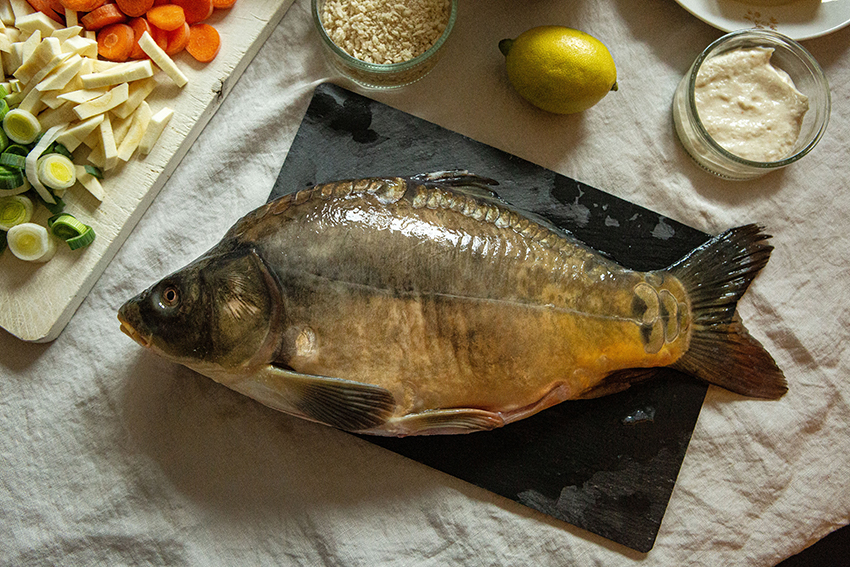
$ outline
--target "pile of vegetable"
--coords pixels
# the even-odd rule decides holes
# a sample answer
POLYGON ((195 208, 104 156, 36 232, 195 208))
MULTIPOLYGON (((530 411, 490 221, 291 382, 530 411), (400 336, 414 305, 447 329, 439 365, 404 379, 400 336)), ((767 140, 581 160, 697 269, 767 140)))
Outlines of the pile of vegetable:
POLYGON ((5 80, 0 83, 0 254, 7 246, 16 257, 31 261, 48 261, 55 253, 57 239, 66 242, 72 251, 89 245, 95 238, 92 228, 64 211, 64 192, 79 184, 100 202, 105 197, 101 179, 112 169, 137 154, 149 154, 174 112, 165 106, 155 113, 145 100, 158 84, 155 74, 159 69, 180 88, 188 81, 171 56, 184 50, 199 61, 212 61, 221 46, 217 31, 204 22, 217 7, 229 8, 236 0, 17 0, 0 0, 0 46, 5 80), (52 215, 43 226, 32 221, 37 206, 45 206, 52 215))

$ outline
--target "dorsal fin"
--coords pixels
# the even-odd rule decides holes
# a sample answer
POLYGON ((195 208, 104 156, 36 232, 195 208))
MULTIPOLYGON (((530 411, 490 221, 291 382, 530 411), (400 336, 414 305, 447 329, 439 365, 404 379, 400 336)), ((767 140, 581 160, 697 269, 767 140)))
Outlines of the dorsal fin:
POLYGON ((448 170, 442 171, 413 175, 409 179, 415 182, 430 185, 435 185, 443 187, 450 187, 456 191, 465 193, 469 195, 490 200, 495 200, 504 203, 495 191, 490 188, 499 184, 496 180, 477 175, 466 170, 448 170))

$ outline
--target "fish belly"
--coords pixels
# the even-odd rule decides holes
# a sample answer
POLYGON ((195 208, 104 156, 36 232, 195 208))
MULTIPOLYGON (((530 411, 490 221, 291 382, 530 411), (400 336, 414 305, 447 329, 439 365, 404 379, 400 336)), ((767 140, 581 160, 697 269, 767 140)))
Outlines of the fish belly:
POLYGON ((509 412, 533 405, 557 388, 561 388, 561 399, 577 398, 595 386, 611 372, 625 368, 662 365, 673 361, 670 356, 647 355, 638 324, 632 320, 575 313, 548 306, 535 306, 521 303, 438 296, 401 297, 385 296, 358 297, 348 293, 345 298, 326 295, 325 307, 331 305, 336 317, 305 318, 298 334, 309 328, 309 349, 296 350, 287 363, 296 371, 306 374, 338 377, 380 386, 392 392, 398 404, 397 415, 447 408, 478 408, 496 412, 509 412))

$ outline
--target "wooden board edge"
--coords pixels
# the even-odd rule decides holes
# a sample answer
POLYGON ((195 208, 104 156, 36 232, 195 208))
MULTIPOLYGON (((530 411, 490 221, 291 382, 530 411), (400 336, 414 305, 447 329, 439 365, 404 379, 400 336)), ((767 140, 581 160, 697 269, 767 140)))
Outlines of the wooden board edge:
POLYGON ((224 81, 218 94, 210 99, 198 118, 176 151, 169 159, 163 170, 124 223, 117 236, 110 244, 56 317, 46 325, 36 326, 16 326, 3 321, 0 326, 14 336, 26 342, 43 343, 51 342, 59 336, 98 280, 164 185, 167 180, 173 173, 240 77, 291 6, 295 0, 283 0, 224 81))

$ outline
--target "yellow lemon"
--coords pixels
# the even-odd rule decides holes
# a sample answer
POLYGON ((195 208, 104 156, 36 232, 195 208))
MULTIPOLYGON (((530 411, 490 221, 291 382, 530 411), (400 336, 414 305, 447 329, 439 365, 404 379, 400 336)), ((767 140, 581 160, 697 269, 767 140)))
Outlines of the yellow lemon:
POLYGON ((558 114, 569 114, 583 111, 598 103, 610 90, 617 90, 617 76, 615 64, 609 51, 599 40, 581 31, 561 26, 539 26, 526 31, 515 39, 502 40, 498 46, 506 58, 506 67, 509 80, 517 92, 524 98, 541 109, 558 114))

